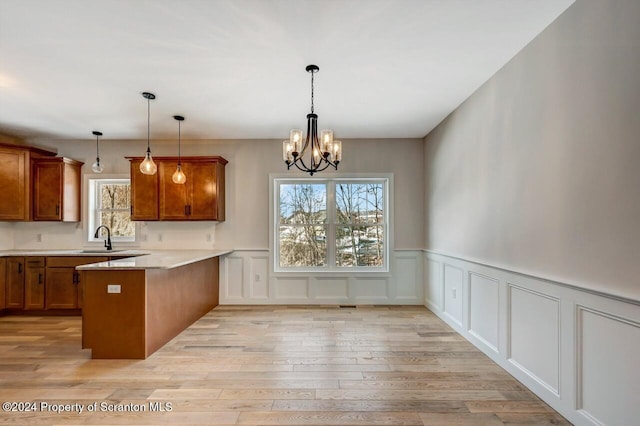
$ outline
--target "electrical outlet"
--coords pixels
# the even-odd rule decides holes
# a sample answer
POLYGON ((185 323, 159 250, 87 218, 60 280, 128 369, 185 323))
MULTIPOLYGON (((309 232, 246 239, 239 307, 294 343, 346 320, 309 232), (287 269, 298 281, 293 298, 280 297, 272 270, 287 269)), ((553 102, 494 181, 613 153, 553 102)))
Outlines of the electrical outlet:
POLYGON ((457 298, 457 289, 452 289, 452 298, 455 299, 457 298))
POLYGON ((162 242, 163 240, 163 236, 162 234, 158 234, 158 242, 162 242))
POLYGON ((42 242, 42 235, 43 234, 39 233, 37 234, 36 235, 36 241, 38 242, 42 242))
POLYGON ((212 235, 210 234, 206 234, 206 240, 207 242, 211 242, 212 240, 212 235))
POLYGON ((255 280, 256 282, 260 282, 261 280, 261 275, 257 273, 255 275, 255 280))

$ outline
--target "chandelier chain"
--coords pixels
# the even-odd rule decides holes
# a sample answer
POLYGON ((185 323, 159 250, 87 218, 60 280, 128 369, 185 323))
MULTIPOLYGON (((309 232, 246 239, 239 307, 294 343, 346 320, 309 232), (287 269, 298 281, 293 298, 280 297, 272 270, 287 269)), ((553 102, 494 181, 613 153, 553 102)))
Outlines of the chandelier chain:
POLYGON ((311 113, 314 113, 314 73, 316 72, 312 71, 311 72, 311 113))

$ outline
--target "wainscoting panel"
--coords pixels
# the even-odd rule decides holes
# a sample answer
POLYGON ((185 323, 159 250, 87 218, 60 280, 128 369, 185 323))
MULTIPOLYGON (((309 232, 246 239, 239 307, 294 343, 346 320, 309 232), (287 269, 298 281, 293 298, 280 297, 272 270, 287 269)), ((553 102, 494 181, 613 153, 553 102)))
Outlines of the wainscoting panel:
POLYGON ((361 304, 424 305, 423 253, 419 250, 399 250, 393 253, 391 269, 391 273, 369 273, 365 272, 335 273, 273 273, 269 267, 269 254, 267 250, 239 250, 231 253, 221 259, 221 283, 220 304, 361 304))
POLYGON ((249 275, 250 279, 250 297, 254 299, 261 299, 265 300, 268 299, 269 290, 268 287, 268 256, 255 256, 250 258, 250 271, 249 275))
POLYGON ((425 274, 424 293, 427 307, 575 425, 635 425, 640 417, 640 367, 640 301, 622 298, 482 263, 429 251, 424 252, 425 274), (465 293, 462 298, 454 299, 451 294, 454 289, 465 293))
POLYGON ((508 325, 509 335, 508 353, 509 361, 555 394, 559 396, 559 362, 560 344, 559 340, 560 324, 559 300, 553 297, 510 284, 508 284, 509 294, 509 321, 508 325))
POLYGON ((425 265, 427 280, 426 279, 425 300, 425 306, 429 300, 437 310, 441 310, 442 308, 443 280, 441 279, 442 269, 442 263, 427 258, 425 265))
POLYGON ((634 321, 578 305, 577 310, 578 350, 577 354, 578 376, 578 400, 577 407, 584 416, 597 424, 630 424, 626 421, 630 416, 640 422, 640 324, 634 321), (619 393, 611 390, 622 388, 633 390, 631 392, 619 393))
POLYGON ((459 326, 462 326, 463 316, 462 318, 463 308, 463 298, 464 274, 462 269, 448 264, 444 264, 444 313, 459 326))
POLYGON ((232 254, 224 257, 221 263, 221 267, 220 298, 227 300, 235 300, 240 301, 244 300, 244 275, 244 257, 236 256, 232 254), (230 278, 241 285, 227 285, 230 281, 230 278))
POLYGON ((496 279, 472 272, 469 275, 469 301, 468 305, 469 309, 469 332, 484 343, 495 352, 498 353, 499 339, 499 320, 498 316, 499 308, 499 281, 496 279))
POLYGON ((330 277, 332 278, 316 277, 314 280, 314 299, 328 301, 331 303, 336 301, 341 302, 347 302, 349 299, 349 282, 348 278, 330 277))
POLYGON ((309 279, 302 277, 279 277, 274 280, 275 286, 275 299, 284 300, 299 300, 306 301, 310 299, 309 290, 309 279))

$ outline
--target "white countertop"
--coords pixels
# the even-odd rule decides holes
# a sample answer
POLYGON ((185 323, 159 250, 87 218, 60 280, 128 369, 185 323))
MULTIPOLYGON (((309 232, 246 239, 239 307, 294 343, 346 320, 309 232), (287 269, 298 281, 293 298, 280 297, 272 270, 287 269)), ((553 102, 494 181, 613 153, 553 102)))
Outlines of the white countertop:
MULTIPOLYGON (((78 266, 76 270, 129 270, 152 269, 169 269, 224 255, 229 253, 233 250, 221 249, 216 250, 152 250, 145 252, 146 254, 133 257, 78 266)), ((120 253, 127 254, 126 252, 118 252, 120 253)))
POLYGON ((229 249, 203 250, 115 250, 111 251, 86 249, 80 250, 61 249, 59 250, 8 250, 0 251, 0 257, 23 256, 71 256, 76 257, 80 256, 91 257, 108 256, 125 257, 121 259, 83 265, 75 268, 79 270, 125 270, 148 269, 170 269, 207 259, 224 255, 233 251, 229 249))

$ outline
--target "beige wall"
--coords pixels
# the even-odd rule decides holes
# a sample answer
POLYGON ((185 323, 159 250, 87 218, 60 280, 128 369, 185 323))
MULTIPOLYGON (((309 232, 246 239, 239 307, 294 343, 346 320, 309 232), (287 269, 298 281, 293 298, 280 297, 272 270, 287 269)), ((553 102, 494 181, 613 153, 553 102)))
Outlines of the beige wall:
MULTIPOLYGON (((202 248, 267 249, 269 238, 268 207, 269 209, 269 173, 288 173, 281 159, 282 141, 269 140, 208 141, 183 141, 183 155, 221 155, 230 162, 226 167, 227 193, 227 220, 222 223, 146 222, 141 230, 148 240, 139 244, 144 248, 202 248), (211 234, 211 241, 206 237, 211 234)), ((399 249, 419 249, 423 247, 424 183, 422 168, 424 153, 424 145, 422 139, 404 139, 400 140, 344 140, 344 159, 339 173, 393 173, 395 186, 395 247, 399 249)), ((13 249, 78 248, 85 244, 85 232, 81 224, 37 223, 10 223, 7 228, 13 230, 13 249), (36 241, 39 233, 43 242, 36 241)), ((123 157, 144 155, 147 141, 110 141, 106 138, 101 141, 100 155, 105 167, 104 173, 129 173, 129 162, 123 157)), ((57 148, 59 155, 71 157, 86 162, 82 172, 88 173, 95 156, 95 140, 79 141, 35 140, 31 143, 57 148)), ((175 141, 152 141, 153 155, 175 155, 177 149, 175 141)), ((302 176, 301 172, 290 171, 292 175, 302 176)), ((4 228, 0 225, 0 239, 4 228)))
POLYGON ((425 138, 426 246, 430 249, 640 300, 640 52, 640 2, 632 0, 579 0, 425 138))

